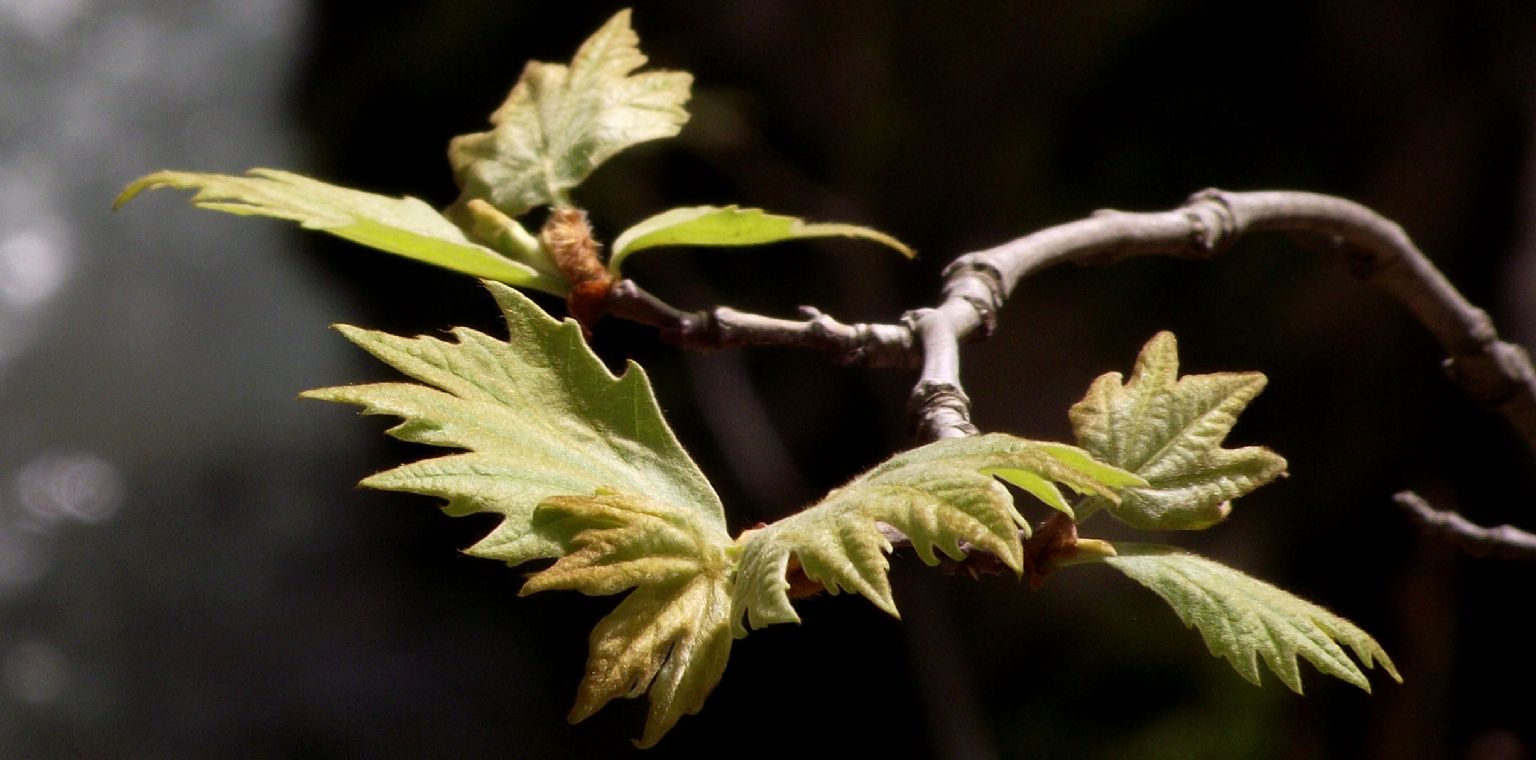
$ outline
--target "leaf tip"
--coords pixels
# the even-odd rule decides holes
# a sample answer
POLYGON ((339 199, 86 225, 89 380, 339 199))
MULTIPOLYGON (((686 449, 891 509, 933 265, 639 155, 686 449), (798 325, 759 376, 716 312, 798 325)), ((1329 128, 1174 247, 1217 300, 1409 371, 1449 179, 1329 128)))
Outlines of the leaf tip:
POLYGON ((573 725, 577 723, 581 722, 595 714, 603 705, 593 703, 594 701, 582 694, 567 714, 566 719, 568 723, 573 725))
MULTIPOLYGON (((516 595, 520 598, 524 598, 543 590, 547 590, 540 582, 540 577, 543 573, 531 573, 525 575, 525 582, 518 590, 516 595)), ((570 721, 574 723, 581 718, 578 718, 570 721)), ((464 553, 468 554, 467 549, 464 553)), ((589 711, 587 715, 592 714, 589 711)))
POLYGON ((355 344, 361 345, 373 331, 359 327, 342 323, 333 323, 330 327, 341 334, 347 339, 355 344))
POLYGON ((328 386, 326 387, 304 390, 297 395, 297 399, 308 400, 333 401, 344 401, 343 395, 345 391, 345 386, 328 386))
POLYGON ((165 184, 165 177, 170 173, 167 171, 159 171, 139 177, 128 184, 114 199, 111 206, 112 211, 116 211, 143 192, 161 185, 165 184))
POLYGON ((1385 652, 1380 652, 1378 660, 1379 664, 1394 681, 1399 684, 1404 683, 1404 679, 1390 659, 1386 656, 1385 652))
POLYGON ((111 211, 116 212, 124 205, 142 192, 146 188, 141 179, 125 187, 113 200, 111 206, 111 211))
POLYGON ((1143 351, 1149 351, 1158 354, 1177 353, 1177 337, 1171 330, 1160 330, 1144 346, 1143 351))
POLYGON ((640 738, 632 739, 631 743, 638 749, 644 750, 653 748, 675 724, 675 720, 668 722, 665 726, 654 728, 648 722, 640 738))

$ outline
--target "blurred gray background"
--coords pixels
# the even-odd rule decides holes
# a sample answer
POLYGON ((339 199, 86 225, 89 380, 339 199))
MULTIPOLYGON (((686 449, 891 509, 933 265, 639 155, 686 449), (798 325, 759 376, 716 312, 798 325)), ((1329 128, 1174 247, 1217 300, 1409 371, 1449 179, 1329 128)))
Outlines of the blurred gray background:
MULTIPOLYGON (((582 670, 586 633, 614 600, 552 595, 515 599, 522 573, 459 555, 489 524, 443 517, 427 499, 355 490, 358 477, 431 452, 386 440, 383 422, 294 397, 304 388, 390 377, 326 326, 345 321, 414 335, 462 324, 498 331, 493 305, 473 281, 267 222, 194 211, 167 191, 110 214, 111 197, 129 180, 154 169, 290 168, 351 186, 445 203, 455 195, 443 152, 450 135, 481 130, 528 58, 561 61, 620 4, 291 0, 0 0, 0 757, 544 757, 632 755, 645 705, 619 703, 574 729, 563 722, 582 670)), ((1272 382, 1237 429, 1234 443, 1266 443, 1290 458, 1292 477, 1239 502, 1230 522, 1206 534, 1153 537, 1206 552, 1330 607, 1378 636, 1408 680, 1373 678, 1375 697, 1306 670, 1307 697, 1244 683, 1149 593, 1101 568, 1072 569, 1033 594, 1009 576, 973 582, 893 559, 900 623, 855 598, 803 602, 804 625, 763 630, 738 643, 721 687, 653 755, 852 753, 898 757, 1530 757, 1536 749, 1534 628, 1516 613, 1531 599, 1536 567, 1466 558, 1418 535, 1389 501, 1410 486, 1481 521, 1535 525, 1536 468, 1515 437, 1438 376, 1439 352, 1396 303, 1350 278, 1342 265, 1274 239, 1253 239, 1216 264, 1155 261, 1047 272, 1021 287, 994 339, 967 348, 964 375, 982 429, 1067 439, 1066 409, 1100 372, 1128 369, 1138 347, 1159 328, 1178 333, 1187 371, 1261 369, 1272 382)), ((679 139, 627 152, 577 192, 604 236, 671 205, 736 202, 885 229, 920 249, 915 264, 847 240, 733 252, 660 251, 634 260, 635 278, 687 309, 722 303, 785 316, 809 302, 844 320, 886 320, 937 299, 938 272, 952 257, 1104 208, 1165 209, 1202 187, 1304 189, 1350 196, 1396 219, 1513 340, 1536 342, 1536 9, 1523 0, 1313 0, 1286 2, 1088 0, 1076 3, 646 3, 634 19, 654 64, 695 73, 694 119, 679 139)), ((604 358, 645 362, 679 434, 722 492, 737 528, 787 513, 910 442, 903 413, 909 373, 835 367, 826 357, 765 349, 685 357, 637 327, 608 321, 595 336, 604 358)), ((1127 535, 1095 520, 1089 533, 1127 535)))

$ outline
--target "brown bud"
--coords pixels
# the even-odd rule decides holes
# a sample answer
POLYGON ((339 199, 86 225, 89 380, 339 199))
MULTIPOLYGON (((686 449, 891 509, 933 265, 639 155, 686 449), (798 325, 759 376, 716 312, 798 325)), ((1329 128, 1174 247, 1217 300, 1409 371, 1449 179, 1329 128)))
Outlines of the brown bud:
POLYGON ((600 259, 600 243, 594 239, 584 210, 566 207, 552 210, 540 233, 540 240, 571 287, 567 302, 569 312, 589 334, 593 325, 607 310, 607 298, 614 279, 600 259))

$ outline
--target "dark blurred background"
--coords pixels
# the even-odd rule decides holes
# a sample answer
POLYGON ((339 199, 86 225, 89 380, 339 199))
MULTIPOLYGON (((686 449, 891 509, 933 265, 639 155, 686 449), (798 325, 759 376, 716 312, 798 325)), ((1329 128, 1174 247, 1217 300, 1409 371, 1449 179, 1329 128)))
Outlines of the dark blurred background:
MULTIPOLYGON (((617 703, 577 728, 563 722, 582 672, 587 631, 614 601, 552 594, 516 599, 521 573, 459 555, 490 523, 442 517, 427 499, 355 490, 358 477, 431 452, 385 439, 385 422, 293 398, 307 387, 390 377, 325 326, 346 321, 415 335, 462 323, 497 332, 495 308, 475 282, 272 223, 195 212, 166 192, 109 215, 113 193, 147 170, 283 167, 371 190, 447 202, 456 195, 443 153, 448 136, 481 130, 528 58, 562 61, 618 4, 476 0, 445 2, 0 0, 0 747, 0 757, 627 757, 644 716, 643 701, 617 703)), ((769 628, 737 643, 727 675, 701 715, 685 719, 652 755, 972 757, 1522 758, 1536 753, 1536 629, 1528 618, 1536 565, 1470 559, 1418 535, 1389 499, 1409 486, 1482 522, 1536 526, 1536 468, 1514 435, 1439 376, 1439 351, 1396 302, 1349 277, 1342 262, 1257 237, 1214 264, 1156 261, 1044 272, 1017 291, 994 338, 967 348, 964 376, 981 428, 1065 440, 1067 408, 1100 372, 1124 370, 1154 331, 1175 330, 1188 372, 1261 369, 1272 381, 1232 437, 1286 454, 1293 476, 1239 502, 1232 520, 1209 533, 1153 537, 1203 551, 1332 608, 1377 635, 1408 679, 1401 687, 1373 670, 1374 698, 1303 666, 1308 696, 1246 684, 1151 594, 1104 568, 1073 568, 1032 593, 1009 576, 973 582, 893 559, 900 623, 855 598, 804 601, 804 625, 769 628)), ((634 259, 633 276, 681 307, 724 304, 781 315, 811 303, 844 320, 886 320, 936 300, 940 269, 956 255, 1104 208, 1167 209, 1201 187, 1303 189, 1352 197, 1398 221, 1513 341, 1536 343, 1536 10, 1526 0, 1317 0, 1293 2, 1086 0, 1074 3, 643 3, 634 20, 654 64, 695 73, 694 117, 679 139, 627 151, 577 192, 606 236, 671 205, 730 202, 883 228, 921 250, 917 263, 847 240, 739 251, 661 251, 634 259)), ((765 349, 682 356, 639 327, 607 322, 595 339, 607 360, 644 362, 676 429, 720 490, 738 527, 785 514, 911 442, 904 415, 910 372, 837 367, 823 356, 765 349)), ((1123 536, 1105 519, 1088 531, 1123 536)))

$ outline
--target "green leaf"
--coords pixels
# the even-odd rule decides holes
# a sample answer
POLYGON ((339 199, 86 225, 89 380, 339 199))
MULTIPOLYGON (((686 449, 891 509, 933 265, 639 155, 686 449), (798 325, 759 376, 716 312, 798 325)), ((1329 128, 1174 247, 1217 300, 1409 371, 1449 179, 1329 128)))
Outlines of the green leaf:
POLYGON ((609 269, 617 275, 624 259, 631 253, 648 248, 668 246, 750 246, 797 239, 840 236, 871 240, 892 248, 909 258, 914 256, 912 249, 889 235, 866 227, 835 223, 808 223, 796 217, 770 214, 758 209, 744 209, 733 205, 724 207, 706 206, 675 208, 643 220, 619 235, 613 243, 609 269))
POLYGON ((568 291, 564 280, 508 258, 467 238, 463 231, 421 200, 409 197, 394 198, 335 186, 293 173, 257 168, 242 176, 170 171, 155 172, 131 183, 113 202, 116 209, 146 190, 167 187, 197 191, 191 200, 198 207, 240 215, 266 216, 296 222, 305 228, 323 231, 377 249, 469 275, 562 295, 568 291))
POLYGON ((1379 664, 1395 681, 1402 682, 1400 674, 1381 646, 1359 627, 1317 605, 1216 562, 1169 547, 1137 544, 1116 544, 1118 555, 1101 560, 1160 595, 1186 625, 1199 630, 1213 655, 1227 659, 1242 677, 1256 685, 1260 683, 1259 659, 1294 692, 1303 692, 1297 655, 1321 670, 1369 692, 1371 688, 1366 676, 1340 645, 1347 646, 1367 668, 1379 664))
POLYGON ((688 73, 660 71, 629 75, 648 61, 638 48, 638 37, 630 27, 630 11, 622 10, 582 44, 569 66, 530 61, 504 104, 491 115, 493 130, 461 136, 450 142, 449 154, 456 180, 462 190, 460 205, 474 198, 485 199, 513 218, 543 204, 569 205, 568 192, 614 154, 637 143, 676 135, 689 117, 683 106, 689 98, 692 78, 688 73))
POLYGON ((729 535, 697 511, 620 494, 554 497, 544 501, 539 514, 553 513, 583 526, 571 542, 573 550, 547 569, 530 577, 521 595, 552 589, 570 589, 601 596, 635 588, 592 632, 587 668, 569 719, 574 723, 590 716, 615 697, 634 697, 649 691, 650 709, 639 747, 653 746, 683 715, 697 713, 723 673, 731 649, 729 535))
POLYGON ((890 545, 879 524, 891 526, 909 538, 919 558, 931 565, 939 562, 935 549, 954 559, 963 558, 962 542, 995 555, 1016 572, 1022 572, 1023 553, 1019 533, 1028 533, 1028 524, 1015 508, 1010 494, 993 476, 1015 483, 1060 511, 1072 513, 1054 483, 1114 500, 1116 488, 1145 483, 1134 475, 1091 461, 1084 452, 1069 446, 1029 441, 1002 434, 943 440, 899 454, 831 493, 815 506, 737 538, 741 549, 731 615, 735 635, 746 635, 740 619, 744 613, 753 628, 800 620, 789 601, 786 574, 791 553, 796 556, 807 578, 822 584, 831 592, 856 591, 893 616, 898 615, 887 576, 890 545))
POLYGON ((469 553, 517 564, 534 558, 559 556, 581 526, 567 521, 533 519, 537 504, 553 496, 591 494, 598 490, 635 494, 697 513, 699 519, 724 534, 725 523, 720 500, 665 423, 643 370, 632 362, 623 376, 615 378, 589 349, 574 321, 556 322, 516 290, 494 283, 486 284, 505 315, 511 338, 506 342, 464 327, 453 330, 455 342, 429 337, 406 338, 347 326, 338 327, 346 337, 390 365, 425 384, 385 383, 327 388, 303 394, 307 397, 362 405, 366 414, 391 414, 405 420, 388 432, 404 440, 470 451, 408 464, 365 479, 362 486, 445 497, 450 515, 492 511, 505 518, 492 533, 469 549, 469 553))
POLYGON ((1230 512, 1230 502, 1284 474, 1287 461, 1265 447, 1220 448, 1240 413, 1264 387, 1267 379, 1260 373, 1219 373, 1178 377, 1177 343, 1172 333, 1161 332, 1146 344, 1137 360, 1130 380, 1122 385, 1120 373, 1107 373, 1094 381, 1085 398, 1070 409, 1070 416, 1079 445, 1099 459, 1145 477, 1148 486, 1124 490, 1118 505, 1099 499, 1088 499, 1077 507, 1082 518, 1105 506, 1121 521, 1142 529, 1203 529, 1223 520, 1230 512))

